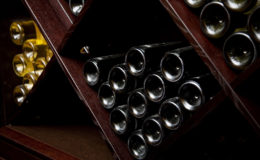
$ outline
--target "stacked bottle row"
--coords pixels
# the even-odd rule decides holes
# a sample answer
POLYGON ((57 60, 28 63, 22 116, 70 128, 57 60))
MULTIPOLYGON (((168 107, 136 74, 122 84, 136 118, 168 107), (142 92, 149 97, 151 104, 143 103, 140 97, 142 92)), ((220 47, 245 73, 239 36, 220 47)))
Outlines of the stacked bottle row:
POLYGON ((196 10, 200 12, 200 26, 203 33, 213 41, 217 43, 221 43, 224 58, 226 62, 229 66, 235 70, 244 70, 254 62, 257 58, 258 54, 260 39, 259 33, 260 23, 258 19, 260 16, 259 0, 246 0, 242 1, 226 0, 215 0, 211 1, 207 0, 185 0, 185 3, 196 11, 196 10))
POLYGON ((34 21, 30 20, 23 20, 19 21, 14 21, 10 26, 10 37, 13 43, 21 47, 22 49, 21 53, 15 55, 12 61, 12 64, 14 72, 17 76, 22 78, 22 84, 15 87, 13 93, 15 103, 19 106, 22 104, 30 90, 31 90, 47 64, 50 60, 53 55, 52 51, 48 46, 46 42, 34 21))
POLYGON ((149 147, 160 145, 166 135, 171 134, 180 127, 183 123, 187 119, 217 92, 219 88, 218 84, 197 55, 192 47, 182 42, 167 42, 169 43, 151 44, 135 46, 129 49, 126 54, 119 54, 92 58, 87 60, 84 67, 84 76, 88 84, 98 91, 98 97, 102 106, 110 112, 110 125, 115 133, 127 141, 130 153, 137 159, 143 159, 147 156, 149 147))

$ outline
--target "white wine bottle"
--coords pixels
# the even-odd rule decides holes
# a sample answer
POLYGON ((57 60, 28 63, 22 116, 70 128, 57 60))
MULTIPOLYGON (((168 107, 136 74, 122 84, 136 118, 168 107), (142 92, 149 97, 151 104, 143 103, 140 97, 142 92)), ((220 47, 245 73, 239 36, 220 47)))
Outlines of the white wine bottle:
POLYGON ((12 62, 13 68, 14 71, 17 76, 22 77, 26 74, 30 72, 34 71, 33 63, 26 58, 25 56, 24 58, 24 54, 18 54, 16 55, 15 55, 12 62))
POLYGON ((24 101, 25 100, 28 93, 28 91, 25 87, 24 85, 19 85, 15 87, 13 91, 13 96, 15 103, 19 106, 21 106, 24 101))
POLYGON ((29 61, 36 61, 34 60, 38 57, 47 57, 47 51, 48 47, 45 42, 39 39, 30 39, 26 40, 23 44, 23 47, 22 47, 24 55, 29 61))

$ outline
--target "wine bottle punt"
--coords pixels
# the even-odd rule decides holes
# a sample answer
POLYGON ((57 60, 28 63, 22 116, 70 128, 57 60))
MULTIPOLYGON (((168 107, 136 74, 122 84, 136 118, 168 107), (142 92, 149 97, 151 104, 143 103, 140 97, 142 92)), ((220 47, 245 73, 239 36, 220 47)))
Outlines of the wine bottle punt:
POLYGON ((120 105, 112 110, 110 114, 110 125, 115 133, 119 135, 125 135, 136 129, 137 125, 137 123, 136 119, 131 116, 128 111, 128 106, 126 105, 120 105))
POLYGON ((152 146, 156 146, 160 145, 164 137, 164 132, 160 116, 158 115, 152 115, 154 116, 147 117, 144 121, 142 127, 142 132, 147 144, 148 144, 152 146))
POLYGON ((174 97, 166 100, 161 104, 159 112, 160 118, 161 116, 162 123, 167 129, 172 130, 176 130, 180 127, 184 120, 184 113, 182 105, 180 102, 180 98, 178 97, 174 97))
POLYGON ((129 151, 132 156, 136 159, 140 160, 145 159, 148 153, 148 146, 146 142, 142 133, 141 129, 134 131, 129 137, 127 142, 128 148, 129 151))
POLYGON ((245 69, 254 62, 258 54, 256 45, 250 36, 245 32, 236 32, 229 36, 225 41, 223 47, 223 53, 226 63, 232 68, 236 70, 243 70, 245 69))
POLYGON ((141 88, 134 90, 129 96, 127 102, 129 109, 130 114, 136 118, 142 118, 147 114, 148 106, 149 108, 149 103, 147 99, 146 98, 145 94, 143 90, 143 88, 141 88))
POLYGON ((12 63, 13 69, 15 73, 17 76, 22 77, 26 74, 30 72, 34 71, 33 63, 26 58, 23 54, 18 54, 14 56, 12 63))
POLYGON ((119 64, 114 66, 110 69, 108 77, 108 81, 113 90, 114 90, 119 93, 125 93, 136 88, 137 84, 137 82, 136 78, 130 75, 127 70, 126 64, 119 64))
POLYGON ((200 16, 200 26, 203 33, 208 37, 213 39, 217 39, 224 36, 229 29, 230 27, 231 20, 231 16, 228 10, 224 5, 222 2, 217 1, 213 1, 205 5, 202 10, 200 16))
POLYGON ((15 21, 12 23, 11 23, 9 31, 10 33, 10 37, 13 43, 17 45, 22 45, 25 40, 29 39, 36 38, 36 32, 35 25, 34 21, 30 20, 25 20, 23 21, 15 21))

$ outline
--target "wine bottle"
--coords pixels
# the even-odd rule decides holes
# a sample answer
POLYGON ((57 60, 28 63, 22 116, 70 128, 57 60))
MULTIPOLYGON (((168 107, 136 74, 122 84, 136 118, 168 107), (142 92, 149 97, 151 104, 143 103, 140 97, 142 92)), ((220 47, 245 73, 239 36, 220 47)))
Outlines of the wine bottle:
POLYGON ((48 63, 51 59, 53 55, 53 54, 52 50, 48 47, 47 46, 46 54, 45 58, 48 63))
POLYGON ((175 82, 179 81, 188 77, 193 77, 196 75, 200 75, 203 73, 207 72, 205 68, 206 68, 201 61, 201 60, 194 50, 192 46, 186 46, 188 47, 179 48, 172 51, 167 52, 162 59, 160 65, 161 72, 163 76, 167 81, 171 82, 175 82), (200 70, 197 69, 200 68, 200 70))
POLYGON ((180 127, 184 120, 184 118, 187 116, 184 116, 185 114, 183 110, 183 107, 181 103, 180 102, 180 98, 178 97, 174 97, 166 100, 161 104, 159 112, 160 118, 161 116, 162 123, 167 129, 172 130, 176 130, 180 127))
POLYGON ((115 106, 122 105, 126 103, 129 93, 125 93, 121 94, 117 93, 111 88, 110 84, 106 81, 107 82, 102 83, 99 88, 98 91, 98 97, 100 101, 102 106, 106 109, 110 109, 114 107, 115 106))
POLYGON ((126 64, 119 64, 112 67, 109 72, 108 81, 113 90, 120 93, 127 92, 135 89, 137 85, 137 81, 136 78, 130 75, 127 70, 126 64))
POLYGON ((36 59, 34 65, 33 63, 34 69, 35 74, 39 77, 43 71, 46 66, 47 66, 47 62, 45 58, 44 57, 40 57, 36 59))
POLYGON ((22 77, 26 74, 35 70, 34 69, 32 62, 30 61, 26 58, 25 58, 23 54, 18 54, 16 55, 15 55, 12 61, 12 63, 13 69, 16 75, 20 77, 22 77))
POLYGON ((200 16, 200 24, 202 32, 208 37, 213 39, 217 39, 224 36, 229 29, 230 27, 231 20, 231 16, 228 10, 224 5, 222 2, 217 1, 213 1, 205 5, 202 10, 200 16))
POLYGON ((129 49, 125 57, 125 62, 127 66, 129 73, 134 76, 140 76, 151 70, 154 70, 158 68, 161 59, 166 51, 172 50, 185 45, 183 44, 185 43, 178 41, 174 42, 161 43, 145 45, 135 46, 129 49))
POLYGON ((128 106, 126 105, 120 105, 112 110, 110 114, 110 125, 115 133, 119 135, 125 135, 134 130, 137 128, 137 123, 136 119, 131 116, 128 111, 128 106))
POLYGON ((172 83, 165 80, 164 81, 163 75, 159 72, 157 72, 155 73, 150 74, 145 78, 144 83, 144 92, 147 98, 148 99, 153 102, 157 103, 160 102, 167 97, 177 95, 178 84, 179 86, 180 82, 178 82, 172 83))
POLYGON ((132 133, 131 134, 128 139, 127 143, 128 147, 128 149, 130 153, 135 159, 140 160, 145 159, 147 155, 149 150, 148 151, 148 146, 146 142, 142 133, 142 130, 140 129, 138 130, 137 130, 132 133))
POLYGON ((127 102, 129 109, 130 114, 134 117, 138 119, 142 119, 142 121, 144 117, 148 115, 154 114, 159 111, 157 110, 159 109, 158 105, 153 103, 147 99, 145 95, 144 90, 143 88, 139 88, 130 93, 130 94, 128 97, 127 102))
POLYGON ((114 54, 116 55, 111 55, 100 57, 90 58, 92 59, 87 60, 84 66, 84 76, 88 85, 93 86, 103 83, 107 78, 109 71, 114 64, 123 62, 123 59, 124 55, 122 54, 114 54))
POLYGON ((47 51, 48 47, 42 40, 36 39, 30 39, 26 40, 23 44, 23 48, 22 46, 24 56, 30 61, 36 61, 34 60, 38 57, 47 57, 47 51))
POLYGON ((36 32, 35 25, 34 21, 30 20, 25 20, 23 21, 13 21, 15 22, 11 23, 9 33, 10 31, 10 37, 13 43, 17 45, 22 45, 25 40, 29 39, 36 38, 36 32))
POLYGON ((256 8, 252 13, 252 14, 249 15, 247 27, 249 33, 252 38, 259 44, 260 42, 260 24, 259 20, 260 14, 260 7, 256 8))
POLYGON ((217 82, 212 75, 208 73, 200 76, 194 77, 188 80, 187 80, 182 84, 180 86, 178 90, 178 96, 180 97, 180 101, 185 110, 190 111, 190 112, 198 110, 201 106, 213 96, 216 94, 220 87, 219 86, 217 82))
POLYGON ((25 87, 24 85, 19 85, 15 87, 13 91, 13 96, 15 103, 19 106, 21 106, 24 101, 25 100, 28 93, 28 91, 25 87))
POLYGON ((76 16, 78 16, 82 9, 84 5, 85 1, 86 0, 69 0, 69 6, 72 13, 76 16))
POLYGON ((37 81, 38 77, 35 73, 36 72, 30 72, 26 74, 23 78, 23 84, 25 88, 26 88, 28 92, 32 89, 34 85, 37 81))
POLYGON ((248 66, 254 62, 258 54, 256 45, 249 35, 245 32, 236 32, 229 36, 225 41, 223 47, 223 53, 226 63, 231 67, 236 70, 243 70, 247 68, 248 66))
POLYGON ((156 146, 160 145, 164 137, 164 132, 161 120, 162 119, 158 116, 160 115, 154 115, 145 119, 142 126, 142 132, 145 139, 148 145, 156 146))

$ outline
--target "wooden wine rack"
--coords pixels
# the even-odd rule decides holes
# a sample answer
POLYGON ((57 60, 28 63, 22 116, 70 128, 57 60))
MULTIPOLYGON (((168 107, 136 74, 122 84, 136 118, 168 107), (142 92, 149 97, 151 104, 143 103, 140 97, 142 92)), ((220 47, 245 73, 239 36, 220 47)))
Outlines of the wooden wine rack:
MULTIPOLYGON (((0 19, 0 23, 5 25, 1 31, 8 28, 9 23, 18 15, 22 18, 31 16, 36 22, 55 55, 20 108, 15 105, 11 98, 12 88, 20 81, 10 72, 12 55, 21 51, 7 41, 5 46, 0 48, 4 54, 12 48, 10 56, 1 54, 0 61, 2 65, 0 69, 1 73, 0 79, 4 85, 0 87, 2 97, 1 101, 0 156, 9 159, 15 159, 19 157, 23 159, 112 159, 129 160, 134 158, 128 152, 126 141, 115 134, 109 126, 109 112, 102 107, 97 98, 96 90, 88 86, 83 76, 83 66, 88 56, 79 54, 80 48, 84 45, 93 45, 92 56, 122 52, 126 52, 129 47, 140 44, 179 40, 189 41, 221 86, 221 90, 209 101, 205 104, 175 132, 166 138, 160 147, 151 148, 151 151, 147 159, 158 159, 164 152, 173 148, 188 135, 205 123, 204 119, 216 113, 220 116, 227 110, 223 107, 231 108, 230 119, 235 112, 246 125, 244 125, 254 136, 259 144, 260 126, 260 103, 253 91, 257 92, 260 88, 259 79, 260 58, 244 72, 235 72, 227 66, 222 55, 221 48, 218 47, 201 33, 198 15, 184 4, 183 0, 134 0, 130 1, 110 0, 105 1, 99 0, 88 0, 78 18, 72 15, 65 0, 21 0, 15 0, 16 7, 7 19, 0 19), (62 140, 67 141, 62 144, 62 140)), ((6 32, 0 41, 10 38, 6 32)))

